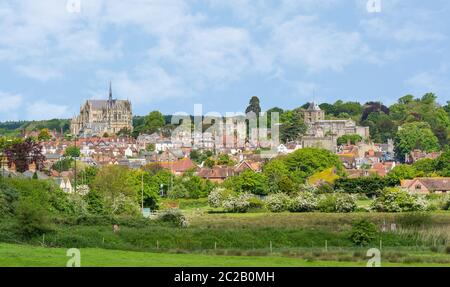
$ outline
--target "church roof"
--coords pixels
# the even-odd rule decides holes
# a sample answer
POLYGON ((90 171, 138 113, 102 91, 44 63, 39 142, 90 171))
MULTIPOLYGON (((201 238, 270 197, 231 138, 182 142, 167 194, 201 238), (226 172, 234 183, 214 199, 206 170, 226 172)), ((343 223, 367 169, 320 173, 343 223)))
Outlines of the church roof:
MULTIPOLYGON (((88 100, 87 102, 89 103, 92 108, 92 109, 99 110, 106 108, 107 108, 110 101, 106 100, 88 100)), ((114 108, 114 106, 123 105, 129 103, 129 101, 123 100, 115 100, 115 99, 111 101, 114 108)))
POLYGON ((310 111, 319 111, 321 110, 320 106, 313 102, 311 102, 307 110, 310 111))

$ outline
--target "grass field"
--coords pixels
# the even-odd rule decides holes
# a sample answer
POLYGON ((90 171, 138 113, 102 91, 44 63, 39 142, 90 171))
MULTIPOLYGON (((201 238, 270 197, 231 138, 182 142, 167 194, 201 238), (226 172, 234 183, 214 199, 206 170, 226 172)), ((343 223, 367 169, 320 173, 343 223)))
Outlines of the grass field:
MULTIPOLYGON (((354 262, 338 261, 319 261, 285 257, 279 256, 226 256, 194 254, 181 254, 153 253, 126 251, 111 250, 92 248, 85 248, 80 249, 81 255, 81 267, 116 267, 120 266, 129 267, 164 267, 168 266, 175 267, 281 267, 354 267, 362 267, 366 266, 366 261, 362 260, 354 262)), ((69 257, 66 256, 67 249, 59 248, 51 248, 35 247, 23 245, 7 244, 0 244, 0 267, 19 267, 23 266, 32 267, 65 267, 69 257)), ((424 266, 437 266, 439 267, 450 266, 450 264, 426 263, 396 263, 382 262, 382 266, 388 267, 413 266, 417 267, 424 266)))
MULTIPOLYGON (((217 210, 207 207, 205 198, 200 200, 179 200, 178 204, 188 218, 189 226, 184 228, 170 224, 165 224, 147 220, 124 220, 118 233, 113 233, 110 223, 93 219, 79 221, 75 218, 66 218, 61 221, 55 221, 52 230, 45 234, 26 239, 16 235, 17 225, 13 218, 0 220, 0 243, 0 259, 0 266, 64 266, 67 259, 65 253, 68 248, 79 248, 82 252, 82 266, 365 266, 367 261, 366 252, 368 248, 382 248, 382 258, 383 266, 450 266, 450 212, 440 211, 423 214, 406 214, 357 212, 346 214, 314 213, 273 213, 261 211, 242 214, 221 213, 217 210), (379 231, 375 239, 366 247, 357 246, 348 238, 353 221, 365 219, 377 224, 379 231), (391 224, 396 224, 397 229, 391 231, 391 224), (386 226, 386 230, 382 231, 382 226, 386 226)), ((362 200, 361 205, 368 203, 362 200)))

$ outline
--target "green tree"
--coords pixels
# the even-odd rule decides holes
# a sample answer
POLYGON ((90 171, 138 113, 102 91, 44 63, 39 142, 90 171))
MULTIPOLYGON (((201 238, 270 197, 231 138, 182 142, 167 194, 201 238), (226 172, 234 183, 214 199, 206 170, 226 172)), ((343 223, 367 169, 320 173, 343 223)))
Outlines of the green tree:
POLYGON ((48 128, 43 128, 45 129, 41 129, 38 136, 38 140, 41 141, 47 141, 51 139, 52 137, 48 128))
POLYGON ((402 161, 405 160, 405 156, 415 149, 419 149, 426 152, 430 152, 439 150, 439 143, 437 137, 435 136, 430 128, 429 124, 422 122, 414 122, 412 123, 404 124, 398 132, 395 138, 395 151, 398 159, 402 161))
POLYGON ((348 143, 349 141, 350 143, 351 144, 355 144, 362 141, 363 138, 359 135, 355 134, 349 134, 341 136, 337 140, 337 144, 339 145, 343 145, 348 143))
POLYGON ((263 174, 267 177, 268 181, 268 191, 271 193, 275 193, 279 192, 289 194, 295 191, 295 184, 291 177, 290 171, 289 171, 284 162, 280 159, 273 159, 264 165, 263 170, 263 174))
POLYGON ((342 171, 342 164, 338 157, 334 154, 329 151, 324 149, 314 148, 303 148, 305 149, 300 149, 290 154, 283 158, 283 160, 286 166, 296 179, 303 181, 310 176, 317 172, 319 172, 332 167, 336 168, 338 173, 342 171))
POLYGON ((105 202, 105 208, 108 213, 115 215, 120 214, 125 211, 126 204, 131 203, 138 207, 137 195, 139 190, 137 184, 130 179, 131 172, 127 167, 111 165, 102 167, 98 172, 92 185, 94 190, 102 196, 105 202))
POLYGON ((254 96, 250 99, 249 104, 249 105, 246 109, 245 113, 247 114, 251 112, 254 112, 256 116, 259 116, 261 112, 260 101, 258 97, 254 96))
POLYGON ((143 132, 151 134, 160 130, 165 124, 165 120, 163 115, 158 111, 152 111, 145 117, 144 124, 142 131, 143 132))
POLYGON ((441 176, 450 177, 450 146, 448 146, 445 152, 440 156, 436 159, 435 163, 435 167, 438 172, 441 176))
POLYGON ((67 157, 76 158, 80 157, 81 154, 80 149, 79 147, 74 146, 70 146, 66 148, 64 156, 65 155, 67 157))
POLYGON ((268 184, 267 179, 264 174, 255 172, 251 170, 247 169, 239 175, 228 178, 225 180, 224 185, 225 187, 241 193, 250 193, 258 195, 266 195, 268 192, 268 184))
POLYGON ((418 172, 415 167, 410 165, 402 164, 403 165, 398 165, 387 174, 387 178, 395 181, 399 182, 402 180, 409 179, 413 179, 418 176, 418 172))
POLYGON ((286 111, 282 114, 280 119, 281 123, 280 132, 280 140, 285 143, 291 141, 296 140, 302 135, 306 132, 307 128, 300 110, 298 109, 291 111, 286 111))

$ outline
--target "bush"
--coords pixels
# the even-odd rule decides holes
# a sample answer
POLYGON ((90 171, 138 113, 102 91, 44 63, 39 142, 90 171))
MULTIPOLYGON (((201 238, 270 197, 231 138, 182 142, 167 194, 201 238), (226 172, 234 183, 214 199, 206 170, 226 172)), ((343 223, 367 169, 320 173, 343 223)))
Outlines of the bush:
POLYGON ((35 201, 30 198, 22 198, 19 202, 16 211, 17 222, 18 224, 17 228, 19 235, 25 238, 30 238, 37 235, 40 235, 46 232, 51 231, 50 223, 49 214, 45 207, 42 206, 35 201))
POLYGON ((407 191, 403 189, 399 188, 387 188, 382 191, 380 196, 374 200, 371 204, 371 209, 376 211, 383 212, 402 212, 425 211, 428 207, 428 203, 426 199, 422 196, 415 194, 411 194, 407 191))
POLYGON ((335 212, 344 213, 351 212, 355 211, 357 207, 355 197, 352 195, 344 193, 335 193, 331 194, 325 194, 320 196, 318 203, 318 209, 322 212, 326 212, 331 213, 335 212))
POLYGON ((266 205, 268 209, 272 212, 281 212, 287 210, 289 206, 291 201, 289 196, 283 193, 278 193, 270 195, 266 198, 266 205))
POLYGON ((208 196, 208 203, 211 207, 216 208, 222 207, 223 201, 234 195, 234 193, 232 190, 221 188, 216 188, 212 190, 208 196))
POLYGON ((177 226, 183 227, 187 227, 189 225, 187 219, 182 212, 178 209, 167 209, 160 212, 157 218, 157 220, 162 222, 171 223, 177 226))
POLYGON ((446 196, 444 200, 443 199, 442 209, 445 210, 450 210, 450 196, 446 196))
POLYGON ((360 245, 364 246, 367 245, 374 240, 377 233, 377 228, 375 224, 367 220, 360 220, 353 223, 350 235, 350 240, 356 245, 360 245))
POLYGON ((311 212, 317 209, 317 199, 315 194, 308 192, 301 192, 295 197, 291 200, 289 207, 289 211, 294 212, 311 212))
POLYGON ((264 208, 264 201, 259 198, 252 196, 248 201, 250 206, 248 207, 251 209, 260 209, 264 208))
POLYGON ((227 199, 223 201, 222 206, 227 212, 239 213, 243 213, 247 212, 250 207, 250 199, 254 197, 250 194, 245 193, 234 196, 231 196, 227 198, 227 199))

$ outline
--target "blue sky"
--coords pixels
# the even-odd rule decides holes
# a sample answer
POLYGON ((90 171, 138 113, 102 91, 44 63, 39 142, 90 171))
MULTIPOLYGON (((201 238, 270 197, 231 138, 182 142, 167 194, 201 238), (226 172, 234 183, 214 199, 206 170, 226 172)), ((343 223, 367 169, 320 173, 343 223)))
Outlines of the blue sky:
POLYGON ((287 0, 271 1, 247 0, 80 0, 81 12, 67 8, 67 0, 1 0, 0 5, 0 120, 31 120, 72 117, 86 99, 107 97, 109 80, 112 80, 114 97, 132 100, 135 115, 143 115, 152 110, 159 110, 167 114, 182 111, 193 114, 193 104, 203 104, 203 112, 242 112, 251 96, 259 96, 264 110, 273 107, 294 108, 314 99, 319 102, 333 102, 338 99, 364 101, 375 100, 391 104, 406 93, 420 96, 429 91, 436 93, 441 104, 450 99, 450 2, 446 0, 381 0, 381 13, 369 13, 366 6, 368 0, 287 0))

